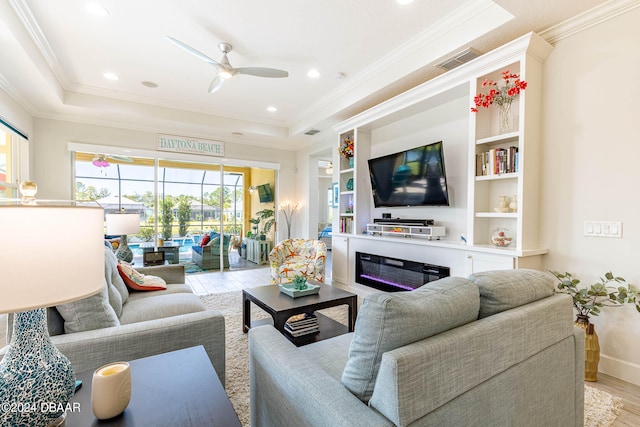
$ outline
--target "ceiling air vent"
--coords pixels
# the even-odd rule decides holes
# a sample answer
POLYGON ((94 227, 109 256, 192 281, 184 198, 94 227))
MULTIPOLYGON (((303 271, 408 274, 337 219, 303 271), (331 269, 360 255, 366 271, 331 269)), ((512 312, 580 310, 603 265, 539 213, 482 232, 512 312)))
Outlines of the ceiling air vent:
POLYGON ((320 132, 320 130, 314 129, 310 129, 303 133, 306 135, 307 135, 311 136, 316 134, 320 132))
POLYGON ((460 52, 438 64, 435 66, 448 71, 453 69, 480 56, 480 53, 475 50, 471 48, 468 48, 461 52, 460 52))

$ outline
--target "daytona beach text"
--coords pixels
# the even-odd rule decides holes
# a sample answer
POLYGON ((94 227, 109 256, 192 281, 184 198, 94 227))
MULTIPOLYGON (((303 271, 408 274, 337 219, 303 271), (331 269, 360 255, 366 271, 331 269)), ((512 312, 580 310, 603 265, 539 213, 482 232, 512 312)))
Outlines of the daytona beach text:
POLYGON ((191 139, 180 137, 158 136, 158 150, 166 151, 179 152, 218 156, 223 155, 223 146, 220 142, 191 139))

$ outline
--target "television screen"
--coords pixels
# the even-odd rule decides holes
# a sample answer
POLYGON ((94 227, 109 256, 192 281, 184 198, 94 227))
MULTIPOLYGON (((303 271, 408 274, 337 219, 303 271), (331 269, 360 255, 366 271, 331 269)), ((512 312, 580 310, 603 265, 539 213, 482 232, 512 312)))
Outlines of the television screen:
POLYGON ((442 141, 434 143, 381 157, 368 160, 370 176, 375 207, 414 206, 449 206, 442 141))
POLYGON ((266 203, 273 202, 274 200, 272 191, 269 183, 257 186, 258 193, 260 202, 262 203, 266 203))

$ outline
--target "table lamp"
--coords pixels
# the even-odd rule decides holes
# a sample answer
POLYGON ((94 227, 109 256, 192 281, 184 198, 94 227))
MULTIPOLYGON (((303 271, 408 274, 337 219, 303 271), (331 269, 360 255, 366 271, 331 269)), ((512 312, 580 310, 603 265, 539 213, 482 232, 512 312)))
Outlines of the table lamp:
POLYGON ((2 264, 0 271, 0 313, 14 313, 13 332, 7 353, 0 362, 0 403, 8 406, 0 408, 0 426, 38 426, 59 425, 64 419, 65 410, 75 386, 75 375, 69 360, 51 343, 47 327, 46 307, 78 300, 100 292, 104 286, 103 208, 97 207, 78 207, 69 202, 64 206, 37 202, 32 198, 23 203, 0 201, 0 257, 2 264))
POLYGON ((117 214, 106 214, 106 224, 107 234, 112 235, 121 235, 120 243, 116 251, 116 257, 120 260, 130 263, 133 259, 133 254, 127 243, 127 235, 139 233, 140 229, 140 218, 138 214, 115 213, 117 214))

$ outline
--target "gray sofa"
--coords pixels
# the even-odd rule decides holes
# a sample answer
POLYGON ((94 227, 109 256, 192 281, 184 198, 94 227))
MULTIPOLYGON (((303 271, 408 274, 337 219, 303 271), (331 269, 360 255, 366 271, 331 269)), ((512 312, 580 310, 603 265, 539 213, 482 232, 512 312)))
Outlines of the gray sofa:
MULTIPOLYGON (((82 300, 48 309, 48 327, 52 342, 70 361, 76 372, 91 370, 110 362, 121 360, 131 360, 198 345, 203 345, 223 385, 225 380, 225 325, 222 313, 214 310, 206 310, 200 300, 185 283, 184 266, 176 265, 142 268, 135 268, 138 272, 162 277, 167 283, 167 289, 155 291, 129 291, 117 270, 117 261, 111 249, 105 248, 105 287, 102 293, 82 300)), ((10 315, 7 330, 8 343, 13 329, 10 315)), ((6 352, 6 348, 0 351, 0 356, 6 352)))
POLYGON ((252 328, 249 334, 250 365, 251 427, 272 426, 508 426, 583 426, 584 410, 584 333, 573 326, 572 301, 570 295, 554 295, 553 276, 529 269, 474 274, 467 279, 452 277, 429 283, 413 292, 379 293, 365 297, 356 321, 355 332, 297 348, 271 326, 252 328))

